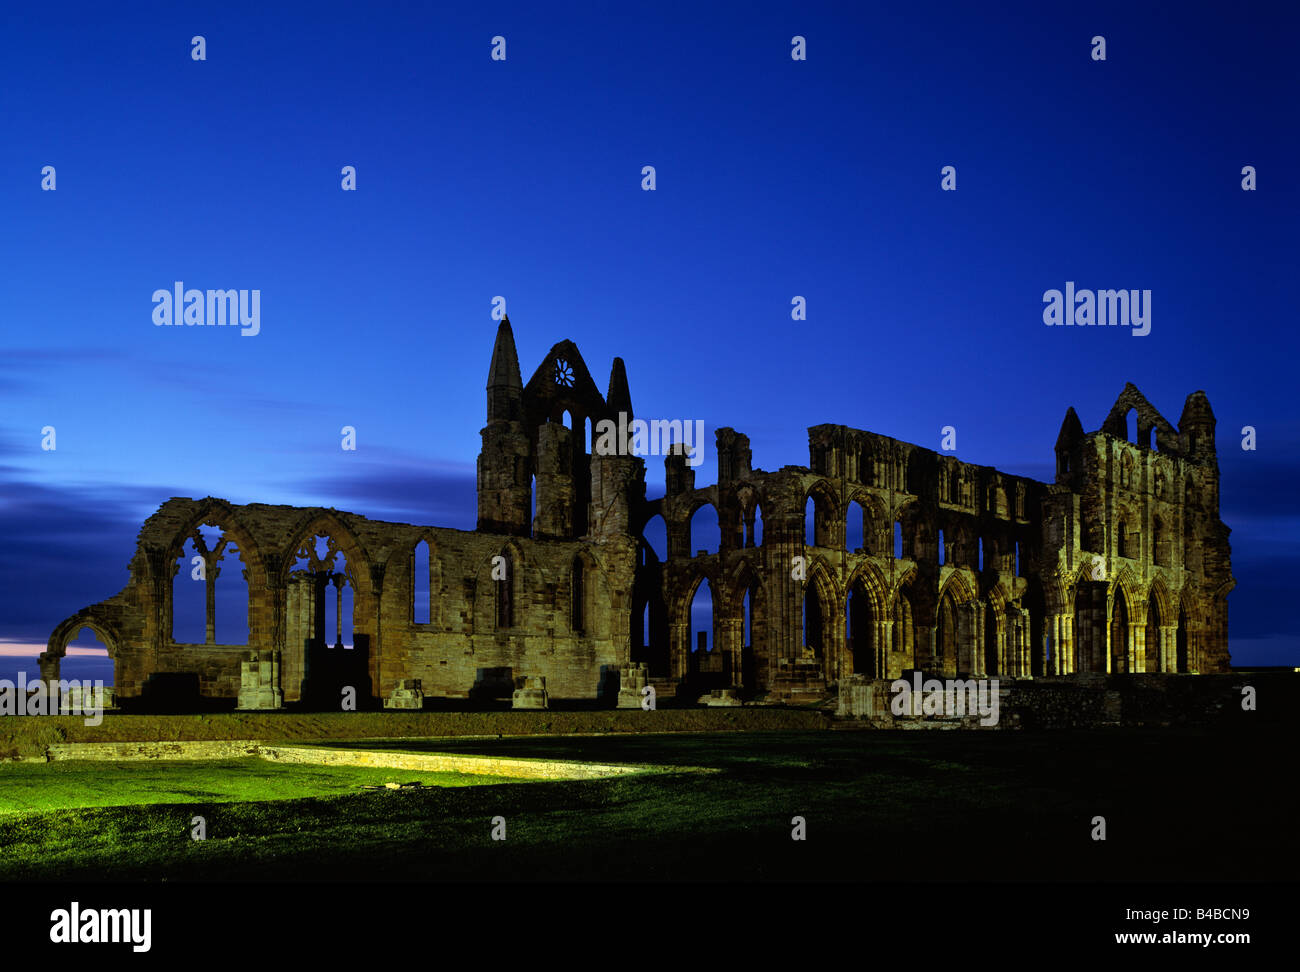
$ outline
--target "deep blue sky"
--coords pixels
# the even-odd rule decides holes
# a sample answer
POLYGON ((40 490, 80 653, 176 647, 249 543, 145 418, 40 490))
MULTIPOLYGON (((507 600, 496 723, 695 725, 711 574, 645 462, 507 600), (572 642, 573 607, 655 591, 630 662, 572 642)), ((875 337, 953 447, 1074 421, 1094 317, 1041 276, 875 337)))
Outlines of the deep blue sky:
MULTIPOLYGON (((1298 72, 1291 5, 971 4, 245 4, 11 5, 0 25, 0 639, 42 644, 59 619, 122 588, 138 524, 169 495, 328 505, 378 517, 469 528, 496 294, 506 296, 526 380, 553 342, 574 339, 602 389, 614 354, 625 357, 635 410, 645 417, 702 419, 749 433, 757 467, 807 463, 806 426, 835 421, 938 448, 940 427, 956 425, 961 458, 1050 480, 1055 435, 1070 404, 1091 432, 1130 380, 1175 424, 1187 393, 1204 388, 1219 419, 1223 516, 1233 531, 1232 652, 1238 664, 1300 663, 1287 573, 1296 560, 1300 427, 1294 402, 1298 72), (1070 280, 1082 287, 1152 289, 1152 333, 1044 327, 1041 294, 1070 280), (152 326, 152 292, 179 280, 193 287, 261 289, 261 332, 152 326), (1239 428, 1257 426, 1259 451, 1241 452, 1239 428), (940 167, 957 166, 958 191, 940 192, 940 167), (358 192, 340 191, 342 165, 358 167, 358 192), (358 428, 358 452, 338 448, 342 425, 358 428), (1240 190, 1242 165, 1258 167, 1259 191, 1240 190), (807 297, 808 322, 790 321, 792 296, 807 297), (40 191, 40 168, 57 166, 57 191, 40 191), (807 37, 808 61, 790 60, 792 35, 807 37), (58 451, 40 451, 40 429, 56 426, 58 451), (657 166, 658 190, 640 190, 644 164, 657 166), (207 61, 190 60, 192 35, 206 36, 207 61), (1107 61, 1090 59, 1092 35, 1107 37, 1107 61), (507 61, 490 60, 494 34, 506 36, 507 61)), ((714 481, 711 453, 697 481, 714 481)))

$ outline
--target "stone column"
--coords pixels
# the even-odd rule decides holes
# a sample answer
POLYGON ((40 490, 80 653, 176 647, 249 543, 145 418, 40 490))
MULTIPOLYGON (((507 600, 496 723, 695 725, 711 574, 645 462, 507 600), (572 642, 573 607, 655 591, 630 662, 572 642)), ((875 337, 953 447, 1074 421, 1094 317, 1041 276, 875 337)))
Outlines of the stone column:
MULTIPOLYGON (((1011 674, 1014 663, 1015 644, 1014 639, 1014 608, 1010 605, 1005 605, 1000 617, 995 616, 996 625, 994 634, 995 642, 996 675, 1000 677, 1011 674)), ((987 660, 986 662, 986 675, 992 677, 995 673, 987 671, 987 660)), ((986 610, 993 611, 990 605, 986 610)))
POLYGON ((844 622, 846 610, 842 604, 831 607, 831 619, 823 618, 822 646, 823 656, 822 661, 824 676, 827 681, 837 681, 848 674, 851 666, 844 622))
POLYGON ((720 648, 726 652, 725 657, 730 660, 731 673, 730 684, 738 689, 742 684, 742 657, 744 642, 743 617, 717 619, 716 628, 723 641, 722 645, 716 645, 715 649, 720 648))
POLYGON ((329 576, 327 572, 317 572, 312 575, 314 580, 313 617, 311 636, 311 644, 316 645, 325 645, 326 617, 327 608, 326 599, 329 576))
MULTIPOLYGON (((369 568, 371 593, 363 597, 360 587, 354 586, 354 619, 353 636, 354 650, 360 642, 355 618, 360 615, 360 628, 368 638, 368 648, 367 671, 370 677, 372 694, 383 697, 386 687, 384 676, 384 650, 385 631, 382 610, 386 564, 370 563, 369 568)), ((430 619, 433 623, 438 616, 434 611, 442 609, 435 604, 432 589, 430 595, 430 619)), ((434 576, 434 561, 431 550, 430 569, 431 586, 434 576)), ((359 573, 364 567, 358 564, 355 569, 359 573)))
POLYGON ((38 655, 38 661, 41 680, 48 684, 59 680, 62 655, 46 651, 38 655))
POLYGON ((167 640, 175 644, 176 634, 174 625, 175 601, 175 580, 181 569, 181 559, 175 559, 162 567, 156 581, 156 626, 157 636, 154 643, 154 654, 153 661, 156 666, 158 659, 158 651, 167 640))
POLYGON ((1016 676, 1019 672, 1018 643, 1018 622, 1015 607, 1008 605, 1004 611, 1002 629, 999 633, 998 675, 1016 676))
POLYGON ((203 555, 205 565, 206 623, 205 644, 210 645, 215 645, 215 582, 220 572, 219 557, 214 551, 203 555))
POLYGON ((343 620, 342 612, 343 608, 342 592, 345 581, 343 573, 335 573, 332 578, 333 583, 336 589, 336 643, 334 648, 343 649, 343 640, 342 636, 343 620))
POLYGON ((999 665, 999 674, 1013 677, 1021 675, 1023 671, 1023 642, 1021 618, 1019 611, 1013 605, 1008 605, 1005 610, 1006 626, 1006 662, 999 665))
POLYGON ((877 622, 876 639, 876 653, 878 660, 877 669, 878 677, 887 678, 893 678, 894 661, 893 650, 893 623, 891 619, 877 622))
MULTIPOLYGON (((914 625, 916 644, 924 649, 926 653, 926 663, 934 670, 934 674, 939 674, 942 666, 942 659, 937 657, 937 626, 914 625)), ((917 659, 918 665, 921 659, 917 659)))
POLYGON ((1021 677, 1026 677, 1032 675, 1032 647, 1030 643, 1030 627, 1027 612, 1023 609, 1016 611, 1016 670, 1014 674, 1021 677))
POLYGON ((675 621, 670 624, 670 640, 669 644, 670 660, 670 673, 674 679, 684 679, 689 672, 690 652, 690 637, 691 631, 688 614, 688 619, 684 622, 680 620, 675 621))
POLYGON ((258 599, 259 603, 255 612, 254 626, 257 630, 257 634, 250 633, 250 643, 256 638, 257 646, 283 652, 286 640, 286 624, 287 590, 283 580, 278 574, 266 574, 266 587, 258 599))
MULTIPOLYGON (((796 535, 791 524, 786 524, 779 539, 764 537, 765 547, 771 547, 766 559, 773 583, 768 593, 769 630, 773 636, 769 661, 774 673, 780 670, 780 660, 798 660, 802 655, 801 628, 800 624, 804 583, 792 577, 795 556, 805 556, 801 532, 797 533, 800 542, 792 542, 789 538, 796 535)), ((798 515, 798 530, 802 531, 803 514, 801 510, 798 515)))

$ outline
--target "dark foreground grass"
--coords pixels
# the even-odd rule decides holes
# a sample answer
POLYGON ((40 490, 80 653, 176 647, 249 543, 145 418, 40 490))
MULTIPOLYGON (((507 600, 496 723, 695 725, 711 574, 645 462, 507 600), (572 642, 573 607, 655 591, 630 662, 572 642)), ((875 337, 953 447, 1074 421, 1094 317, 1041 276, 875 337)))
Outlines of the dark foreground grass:
POLYGON ((1108 731, 1072 733, 846 732, 717 734, 422 742, 407 747, 501 755, 713 766, 721 772, 373 793, 267 803, 214 803, 206 808, 208 840, 190 841, 187 822, 204 804, 44 812, 0 820, 0 878, 369 880, 766 879, 864 880, 885 882, 987 880, 1291 880, 1299 862, 1289 740, 1265 734, 1219 734, 1194 730, 1108 731), (807 841, 791 840, 793 816, 806 819, 807 841), (506 818, 506 841, 491 840, 492 817, 506 818), (1092 841, 1093 817, 1106 818, 1107 841, 1092 841))

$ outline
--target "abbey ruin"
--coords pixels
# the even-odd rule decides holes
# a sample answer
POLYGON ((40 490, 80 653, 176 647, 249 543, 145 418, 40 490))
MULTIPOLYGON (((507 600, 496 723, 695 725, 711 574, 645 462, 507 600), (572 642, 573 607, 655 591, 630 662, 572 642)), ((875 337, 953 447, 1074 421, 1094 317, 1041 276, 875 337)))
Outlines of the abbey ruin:
POLYGON ((1228 671, 1227 596, 1233 587, 1227 526, 1220 520, 1214 415, 1203 391, 1188 395, 1176 428, 1128 384, 1097 431, 1086 432, 1070 407, 1055 444, 1056 481, 1044 483, 841 424, 810 428, 808 465, 754 469, 748 437, 731 428, 715 429, 717 483, 697 486, 693 458, 679 447, 664 458, 666 495, 646 498, 646 460, 625 440, 617 450, 591 449, 591 428, 608 419, 624 437, 634 413, 624 362, 616 358, 603 396, 572 341, 556 343, 524 385, 509 320, 504 319, 492 351, 477 476, 477 530, 383 522, 332 509, 170 498, 143 524, 123 591, 58 623, 41 658, 42 678, 56 678, 69 640, 88 627, 110 650, 119 705, 148 697, 152 685, 183 682, 203 701, 247 707, 339 707, 339 686, 354 686, 363 707, 398 698, 500 699, 525 678, 557 699, 614 701, 631 666, 664 698, 691 699, 712 689, 727 688, 748 699, 822 698, 848 675, 895 679, 907 671, 1016 679, 1082 673, 1210 673, 1228 671), (222 643, 216 620, 216 586, 235 576, 247 582, 247 641, 222 643), (205 597, 207 624, 201 640, 173 636, 173 598, 185 583, 205 597), (711 622, 691 611, 706 583, 711 622))

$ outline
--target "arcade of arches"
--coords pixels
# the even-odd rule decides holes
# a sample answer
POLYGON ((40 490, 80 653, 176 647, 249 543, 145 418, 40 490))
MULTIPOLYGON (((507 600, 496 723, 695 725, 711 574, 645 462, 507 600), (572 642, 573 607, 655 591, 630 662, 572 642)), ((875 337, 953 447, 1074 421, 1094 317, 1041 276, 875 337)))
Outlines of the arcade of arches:
POLYGON ((43 673, 56 674, 70 638, 87 626, 110 649, 119 701, 143 698, 159 681, 185 682, 194 698, 230 702, 239 694, 242 663, 273 657, 283 704, 336 706, 339 686, 353 686, 366 701, 386 698, 403 680, 420 679, 425 695, 470 699, 499 696, 515 677, 543 676, 552 698, 597 698, 616 692, 619 668, 644 663, 660 697, 726 688, 773 699, 824 694, 848 674, 891 679, 909 671, 1021 678, 1100 672, 1117 674, 1227 671, 1227 596, 1233 587, 1226 527, 1219 518, 1213 415, 1202 392, 1189 395, 1176 429, 1129 384, 1099 430, 1087 434, 1070 408, 1056 443, 1056 480, 1048 484, 865 431, 829 424, 809 429, 809 465, 754 469, 748 437, 730 428, 716 428, 717 483, 697 487, 691 459, 679 445, 664 456, 665 496, 646 498, 646 459, 633 448, 633 410, 624 363, 616 358, 603 394, 571 341, 555 344, 526 385, 522 382, 509 321, 504 320, 493 349, 477 478, 478 526, 473 531, 377 521, 338 510, 172 498, 143 524, 126 589, 58 624, 41 659, 43 673))

